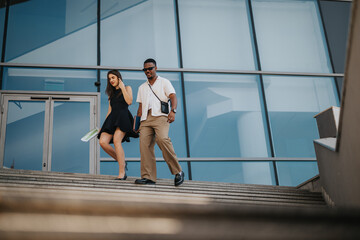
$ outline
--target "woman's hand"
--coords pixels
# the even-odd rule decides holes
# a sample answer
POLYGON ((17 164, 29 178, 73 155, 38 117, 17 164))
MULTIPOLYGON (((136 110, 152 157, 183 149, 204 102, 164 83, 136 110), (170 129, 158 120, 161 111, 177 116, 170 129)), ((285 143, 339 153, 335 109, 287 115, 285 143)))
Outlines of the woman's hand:
POLYGON ((122 91, 126 90, 125 89, 125 86, 122 80, 120 78, 119 80, 119 86, 122 91))

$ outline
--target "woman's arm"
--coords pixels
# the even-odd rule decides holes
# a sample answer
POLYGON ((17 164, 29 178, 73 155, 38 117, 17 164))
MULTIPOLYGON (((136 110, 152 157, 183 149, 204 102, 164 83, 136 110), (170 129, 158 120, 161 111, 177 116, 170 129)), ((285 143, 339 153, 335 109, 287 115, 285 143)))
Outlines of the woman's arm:
POLYGON ((132 88, 129 86, 125 86, 124 84, 120 79, 119 84, 119 86, 122 91, 123 95, 125 100, 128 105, 131 105, 133 100, 132 92, 132 88))

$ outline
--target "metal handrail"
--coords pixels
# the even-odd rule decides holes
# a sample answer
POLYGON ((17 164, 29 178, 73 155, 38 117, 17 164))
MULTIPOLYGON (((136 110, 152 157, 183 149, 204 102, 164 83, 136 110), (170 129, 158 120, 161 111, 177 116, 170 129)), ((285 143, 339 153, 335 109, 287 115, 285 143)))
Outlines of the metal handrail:
MULTIPOLYGON (((158 68, 157 71, 162 72, 172 72, 195 73, 205 73, 228 74, 237 74, 260 75, 271 75, 294 76, 301 76, 324 77, 344 77, 344 73, 320 73, 298 72, 293 72, 271 71, 242 70, 208 69, 203 69, 181 68, 158 68)), ((99 70, 106 70, 117 69, 121 71, 142 71, 142 67, 131 67, 109 66, 81 65, 69 65, 47 64, 38 64, 16 63, 9 63, 1 62, 0 66, 7 67, 11 67, 38 68, 71 69, 76 69, 99 70)))

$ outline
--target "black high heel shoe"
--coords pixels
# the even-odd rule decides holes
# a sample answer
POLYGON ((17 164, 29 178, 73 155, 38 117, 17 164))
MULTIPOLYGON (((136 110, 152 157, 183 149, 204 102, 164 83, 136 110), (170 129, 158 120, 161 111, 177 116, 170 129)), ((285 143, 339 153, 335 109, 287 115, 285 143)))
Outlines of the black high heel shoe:
POLYGON ((127 162, 125 162, 125 174, 123 178, 118 178, 118 177, 114 179, 117 180, 126 180, 127 178, 126 171, 128 170, 127 167, 127 162))
POLYGON ((123 178, 116 178, 113 180, 126 180, 127 178, 126 172, 123 178))

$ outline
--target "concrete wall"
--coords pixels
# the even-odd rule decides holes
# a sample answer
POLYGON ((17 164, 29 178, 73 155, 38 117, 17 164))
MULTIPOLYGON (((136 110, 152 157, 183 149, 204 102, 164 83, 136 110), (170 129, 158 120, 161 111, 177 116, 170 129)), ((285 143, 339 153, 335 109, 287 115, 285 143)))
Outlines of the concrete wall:
POLYGON ((337 139, 337 151, 335 152, 328 149, 315 143, 315 148, 319 166, 320 177, 323 189, 326 195, 334 202, 335 206, 342 207, 360 207, 360 40, 360 5, 358 0, 353 1, 349 38, 347 50, 347 55, 345 75, 343 89, 340 115, 339 128, 337 139))

